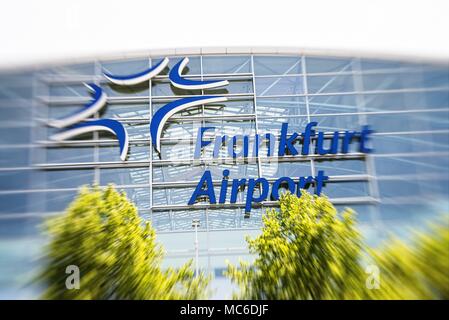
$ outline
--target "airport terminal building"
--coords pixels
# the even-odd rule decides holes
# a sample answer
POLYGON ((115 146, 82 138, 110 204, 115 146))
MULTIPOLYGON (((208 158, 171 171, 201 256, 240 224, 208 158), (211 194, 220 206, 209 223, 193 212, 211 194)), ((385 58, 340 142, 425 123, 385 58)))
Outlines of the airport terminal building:
POLYGON ((21 71, 0 70, 0 298, 34 298, 37 291, 25 285, 39 263, 39 251, 45 242, 38 227, 45 217, 61 213, 74 198, 80 186, 90 184, 105 186, 112 183, 133 201, 144 219, 151 221, 167 251, 166 265, 176 266, 195 256, 192 220, 199 220, 199 264, 201 269, 212 274, 219 298, 228 296, 229 286, 222 276, 227 261, 250 260, 244 237, 257 235, 261 227, 261 218, 266 209, 277 205, 273 191, 283 190, 298 191, 301 177, 309 192, 326 194, 337 208, 350 207, 357 212, 361 230, 367 242, 376 246, 391 233, 405 238, 409 228, 418 228, 449 211, 449 64, 439 61, 419 61, 407 58, 366 56, 347 53, 274 48, 198 48, 150 51, 143 53, 48 65, 21 71), (249 181, 260 182, 253 190, 252 201, 248 201, 249 181), (222 196, 223 180, 228 182, 228 192, 222 196), (326 178, 320 187, 317 178, 321 172, 326 178), (363 130, 370 133, 362 148, 363 130), (262 198, 262 177, 268 188, 262 198), (308 152, 303 152, 306 139, 309 145, 308 152))

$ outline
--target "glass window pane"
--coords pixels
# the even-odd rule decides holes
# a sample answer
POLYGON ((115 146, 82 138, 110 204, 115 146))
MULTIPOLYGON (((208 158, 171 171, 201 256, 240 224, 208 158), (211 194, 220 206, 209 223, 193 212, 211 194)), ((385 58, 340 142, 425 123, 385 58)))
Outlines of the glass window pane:
POLYGON ((0 195, 0 203, 3 203, 0 207, 0 213, 45 213, 60 212, 64 211, 73 200, 77 193, 77 191, 56 191, 52 192, 47 191, 43 192, 23 193, 0 195))
POLYGON ((4 147, 0 149, 0 167, 12 167, 29 166, 30 162, 29 156, 31 148, 27 148, 23 147, 17 148, 15 147, 7 148, 4 147))
POLYGON ((141 118, 150 119, 150 112, 149 103, 144 103, 134 104, 130 103, 126 104, 122 103, 118 104, 114 104, 110 103, 104 109, 101 115, 101 118, 141 118))
POLYGON ((50 97, 69 97, 73 99, 81 100, 83 99, 87 100, 91 98, 88 88, 82 83, 73 84, 55 83, 48 86, 48 92, 50 97))
POLYGON ((423 86, 426 87, 444 87, 448 88, 449 86, 449 68, 442 68, 440 69, 435 69, 423 70, 422 74, 422 78, 423 86))
POLYGON ((230 136, 239 135, 251 135, 255 133, 255 128, 254 121, 240 120, 242 121, 206 121, 202 124, 199 122, 189 122, 191 121, 182 122, 177 120, 176 122, 174 121, 169 122, 164 126, 164 130, 162 134, 162 138, 183 139, 187 137, 195 137, 195 142, 198 131, 200 127, 215 127, 215 132, 209 131, 217 135, 232 135, 230 136))
POLYGON ((103 185, 111 184, 120 185, 149 184, 149 167, 144 167, 142 168, 104 168, 100 169, 100 184, 103 185))
POLYGON ((117 85, 109 82, 102 85, 102 88, 106 94, 110 97, 127 96, 149 96, 149 83, 147 82, 142 82, 142 83, 131 86, 125 86, 117 85))
POLYGON ((363 74, 363 81, 364 89, 368 91, 371 90, 387 90, 410 89, 433 88, 446 88, 447 90, 449 76, 447 72, 435 73, 423 73, 416 71, 406 71, 408 72, 395 73, 367 74, 363 74))
POLYGON ((301 161, 299 162, 289 162, 291 163, 283 162, 278 162, 262 163, 262 169, 263 177, 268 178, 290 177, 294 179, 304 176, 311 176, 311 161, 301 161))
MULTIPOLYGON (((290 117, 286 116, 282 117, 259 118, 258 121, 259 134, 264 134, 269 133, 279 137, 281 130, 283 123, 288 123, 288 134, 292 134, 294 132, 300 133, 306 126, 309 122, 307 116, 300 116, 290 117)), ((322 131, 330 131, 329 127, 326 127, 326 124, 320 119, 325 119, 318 117, 312 117, 310 121, 317 121, 319 126, 315 129, 322 131)))
POLYGON ((334 96, 330 95, 324 96, 313 96, 309 97, 309 106, 310 114, 321 114, 344 113, 354 113, 358 112, 357 97, 356 95, 338 95, 334 96))
POLYGON ((290 77, 282 77, 258 78, 256 81, 256 92, 257 96, 283 95, 303 94, 303 78, 300 76, 296 77, 292 76, 290 77))
MULTIPOLYGON (((137 139, 150 139, 150 135, 149 124, 148 122, 135 121, 137 122, 122 123, 127 131, 128 132, 128 136, 130 140, 137 139)), ((110 133, 103 131, 99 131, 100 138, 105 139, 111 139, 115 140, 117 138, 111 133, 110 133)))
POLYGON ((251 58, 248 56, 204 56, 202 60, 204 74, 226 74, 247 73, 251 72, 251 58))
POLYGON ((412 180, 408 180, 402 179, 404 180, 394 180, 386 181, 380 180, 377 182, 378 184, 380 196, 384 198, 405 197, 412 195, 415 197, 422 195, 426 193, 426 191, 421 189, 423 186, 417 181, 412 180))
MULTIPOLYGON (((367 59, 361 59, 361 66, 362 70, 378 70, 399 71, 399 70, 404 64, 398 61, 387 61, 383 60, 367 59)), ((417 65, 409 64, 408 63, 407 67, 417 67, 417 65)))
MULTIPOLYGON (((168 79, 165 79, 161 80, 153 80, 152 83, 152 97, 167 96, 172 96, 193 95, 201 95, 201 90, 191 90, 181 89, 174 86, 171 83, 168 79)), ((199 80, 202 78, 198 77, 187 77, 187 79, 195 80, 199 80)))
POLYGON ((31 128, 29 127, 0 127, 0 144, 23 144, 28 143, 31 139, 31 128))
POLYGON ((408 156, 410 157, 402 156, 378 157, 374 156, 377 175, 393 176, 396 175, 416 175, 436 173, 440 175, 442 174, 447 176, 447 169, 449 165, 449 158, 443 155, 444 156, 408 156))
POLYGON ((256 163, 241 164, 237 164, 223 163, 218 166, 216 165, 209 164, 205 166, 205 170, 210 170, 213 180, 221 181, 223 174, 223 170, 229 170, 230 174, 229 175, 230 179, 241 178, 258 178, 258 168, 256 163))
POLYGON ((447 111, 432 112, 413 112, 394 114, 367 114, 367 121, 372 127, 372 128, 378 132, 391 132, 428 130, 449 129, 449 115, 447 111))
POLYGON ((47 70, 51 73, 59 75, 94 75, 95 73, 95 63, 91 62, 87 63, 79 64, 74 64, 59 66, 47 70))
POLYGON ((6 124, 11 121, 21 121, 25 123, 31 122, 31 116, 32 114, 30 106, 28 103, 15 103, 17 102, 12 103, 3 101, 3 103, 0 99, 0 111, 2 115, 0 121, 0 125, 6 124))
POLYGON ((165 124, 162 133, 161 138, 180 139, 184 139, 187 137, 191 137, 197 133, 202 123, 196 122, 178 122, 170 121, 165 124))
POLYGON ((315 167, 315 171, 324 170, 325 175, 329 176, 342 175, 353 175, 362 174, 366 173, 366 168, 364 160, 335 159, 336 160, 314 160, 315 167))
POLYGON ((354 92, 353 75, 336 75, 334 76, 308 76, 307 81, 308 93, 312 94, 325 93, 335 93, 354 92))
POLYGON ((172 228, 171 216, 169 212, 163 212, 157 211, 151 213, 151 216, 143 215, 143 217, 147 219, 145 220, 150 220, 151 218, 151 224, 158 232, 167 231, 171 230, 172 228))
POLYGON ((41 163, 68 163, 89 162, 93 162, 94 158, 94 147, 92 146, 85 147, 73 146, 68 146, 66 147, 56 147, 46 148, 45 151, 46 158, 41 159, 41 163))
MULTIPOLYGON (((253 93, 253 87, 252 80, 242 79, 228 79, 229 84, 226 86, 218 88, 204 90, 204 94, 214 94, 218 95, 223 94, 228 94, 253 93)), ((203 91, 199 90, 191 90, 181 89, 174 86, 167 80, 159 80, 153 82, 152 92, 152 96, 155 97, 191 95, 201 95, 203 91)), ((187 79, 196 80, 201 80, 201 77, 187 77, 187 79)))
MULTIPOLYGON (((309 121, 316 121, 318 124, 317 128, 321 131, 338 131, 353 130, 360 131, 361 127, 359 120, 359 115, 337 115, 335 116, 311 116, 309 121)), ((377 131, 377 127, 369 121, 366 122, 372 125, 373 129, 377 131)))
POLYGON ((258 171, 256 163, 244 164, 233 164, 226 163, 218 165, 197 165, 175 164, 169 164, 169 165, 153 167, 153 182, 193 182, 197 183, 203 175, 205 170, 210 170, 213 180, 221 181, 223 170, 228 169, 230 172, 229 176, 232 178, 245 177, 258 177, 258 171))
POLYGON ((195 189, 194 185, 193 187, 175 188, 153 189, 153 205, 157 206, 166 205, 187 205, 195 189))
POLYGON ((33 82, 34 78, 32 72, 17 72, 17 68, 13 68, 10 73, 4 69, 0 77, 0 86, 3 90, 0 90, 0 98, 1 104, 6 103, 24 103, 23 99, 31 99, 33 95, 33 82))
POLYGON ((111 74, 118 76, 124 76, 133 74, 141 72, 149 68, 149 58, 144 59, 128 60, 124 59, 115 61, 105 61, 101 63, 102 71, 111 74))
POLYGON ((283 97, 281 98, 257 98, 257 109, 258 115, 266 117, 271 116, 275 117, 278 116, 303 115, 307 115, 306 105, 303 97, 283 97))
POLYGON ((153 152, 153 159, 157 160, 160 159, 176 161, 181 159, 185 160, 194 158, 195 144, 197 142, 189 141, 190 142, 182 141, 180 142, 175 140, 173 141, 167 141, 161 140, 161 158, 157 152, 153 152))
POLYGON ((365 111, 378 111, 401 110, 417 109, 436 108, 441 108, 448 104, 448 99, 444 102, 440 100, 431 106, 429 105, 424 93, 403 92, 405 93, 398 93, 367 94, 365 94, 363 99, 365 106, 365 111))
POLYGON ((445 133, 437 133, 433 134, 427 134, 387 135, 373 135, 372 140, 373 145, 376 154, 400 153, 417 152, 429 152, 448 151, 449 147, 449 134, 445 133))
POLYGON ((127 197, 130 201, 134 203, 139 211, 146 211, 150 209, 150 189, 149 187, 145 187, 139 188, 141 187, 137 188, 118 188, 119 191, 123 191, 125 192, 127 197))
POLYGON ((209 104, 204 107, 204 115, 217 115, 215 116, 224 115, 230 115, 249 114, 253 113, 254 109, 253 100, 232 100, 228 101, 219 103, 209 104))
POLYGON ((301 68, 301 57, 294 57, 272 56, 254 56, 254 71, 256 76, 267 75, 293 74, 298 74, 302 73, 301 68))
POLYGON ((255 135, 255 125, 254 121, 243 120, 241 121, 205 121, 204 126, 207 127, 215 127, 215 135, 226 135, 230 136, 239 135, 255 135))
POLYGON ((306 57, 306 63, 307 73, 315 73, 338 72, 352 72, 352 58, 340 58, 318 57, 306 57))
POLYGON ((30 185, 32 175, 31 170, 13 170, 9 171, 0 171, 0 190, 19 190, 25 188, 30 185))
MULTIPOLYGON (((126 160, 129 161, 148 161, 150 158, 150 146, 146 144, 139 145, 141 144, 130 143, 126 160)), ((120 156, 120 150, 118 144, 113 146, 101 146, 99 149, 99 161, 104 162, 121 161, 120 156)))
MULTIPOLYGON (((349 208, 355 211, 356 213, 356 219, 359 223, 363 224, 366 223, 370 223, 370 224, 374 222, 373 219, 372 210, 375 210, 374 206, 370 204, 366 204, 358 205, 350 204, 352 205, 334 205, 340 215, 345 209, 349 208)), ((361 224, 359 227, 360 227, 362 232, 364 231, 361 224)), ((365 241, 367 240, 365 237, 365 241)))
POLYGON ((369 196, 368 182, 333 182, 331 183, 326 183, 322 190, 323 194, 332 199, 338 198, 357 197, 362 197, 369 196))
POLYGON ((75 188, 79 187, 83 185, 91 185, 94 181, 94 169, 70 169, 68 170, 41 170, 33 171, 33 180, 31 184, 32 188, 44 189, 45 188, 49 189, 64 188, 75 188))
POLYGON ((236 94, 249 93, 253 93, 253 85, 252 80, 244 80, 246 79, 238 80, 234 80, 228 79, 229 83, 227 86, 220 88, 203 90, 205 94, 217 94, 215 95, 224 94, 236 94))
MULTIPOLYGON (((203 230, 207 228, 205 210, 180 210, 172 213, 166 212, 161 211, 153 212, 152 217, 152 225, 159 231, 192 231, 192 219, 199 219, 200 221, 199 230, 203 230)), ((185 244, 181 247, 184 247, 187 241, 178 241, 175 243, 169 240, 168 237, 172 238, 172 235, 160 235, 161 239, 164 243, 164 246, 167 245, 167 248, 171 248, 171 250, 180 250, 179 246, 181 243, 185 244)), ((190 233, 186 234, 176 234, 183 238, 187 238, 192 240, 191 234, 190 233)), ((200 240, 202 235, 201 233, 198 236, 200 240)), ((201 242, 204 243, 205 241, 201 242)))
MULTIPOLYGON (((173 115, 173 117, 181 117, 201 115, 202 113, 202 106, 197 106, 195 107, 191 107, 183 110, 173 115)), ((165 102, 153 101, 152 103, 152 107, 153 115, 161 108, 167 104, 169 102, 165 102)), ((213 103, 215 104, 211 104, 211 108, 223 106, 223 103, 213 103)), ((208 106, 207 104, 205 107, 208 106)))
MULTIPOLYGON (((201 66, 200 57, 198 56, 189 56, 189 62, 183 71, 183 75, 186 74, 197 75, 201 74, 201 66)), ((173 66, 183 59, 184 59, 184 55, 183 57, 172 57, 168 58, 170 59, 167 70, 173 68, 173 66)), ((152 58, 153 64, 153 65, 162 59, 163 57, 161 58, 152 58)), ((163 74, 165 73, 160 73, 163 74)))
MULTIPOLYGON (((243 228, 257 228, 261 226, 261 214, 260 209, 254 207, 251 211, 250 218, 245 218, 245 213, 243 209, 207 209, 208 218, 209 228, 213 230, 243 228)), ((245 247, 244 239, 245 238, 241 231, 234 231, 228 230, 225 232, 220 232, 210 233, 212 245, 222 247, 245 247), (229 232, 237 236, 236 238, 229 237, 229 232), (242 239, 236 235, 242 235, 242 239), (230 244, 230 242, 235 244, 230 244)), ((245 231, 245 235, 247 235, 249 231, 245 231)), ((219 262, 224 266, 223 261, 219 262)))
POLYGON ((204 172, 204 167, 199 165, 173 164, 170 164, 162 166, 153 166, 153 182, 165 182, 188 181, 199 181, 204 172))

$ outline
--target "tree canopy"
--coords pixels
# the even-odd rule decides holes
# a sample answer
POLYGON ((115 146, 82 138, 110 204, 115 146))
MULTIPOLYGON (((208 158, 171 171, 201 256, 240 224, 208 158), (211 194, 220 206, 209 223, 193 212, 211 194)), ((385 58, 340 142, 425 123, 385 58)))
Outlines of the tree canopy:
POLYGON ((125 194, 118 192, 111 185, 107 189, 82 187, 77 198, 68 208, 64 214, 50 219, 46 224, 46 230, 51 238, 44 254, 45 266, 37 279, 46 286, 43 298, 50 299, 195 299, 205 296, 208 279, 203 274, 195 278, 190 261, 178 269, 162 269, 161 265, 164 257, 164 251, 161 245, 156 242, 156 234, 150 223, 144 221, 139 217, 136 207, 127 199, 125 194), (66 268, 71 265, 76 266, 80 273, 79 289, 67 289, 66 284, 66 268))
POLYGON ((300 198, 288 193, 281 196, 279 210, 271 209, 263 216, 262 233, 253 239, 247 238, 249 251, 256 257, 252 263, 241 261, 239 266, 228 265, 227 276, 241 287, 236 298, 251 299, 449 299, 449 223, 446 215, 437 225, 432 226, 429 233, 416 233, 410 244, 406 244, 398 239, 392 238, 383 246, 373 249, 366 246, 356 226, 355 213, 347 208, 340 214, 325 196, 313 196, 303 190, 300 198), (367 284, 373 270, 378 270, 378 286, 371 287, 367 284))
POLYGON ((304 191, 300 198, 290 194, 285 194, 280 197, 280 210, 270 209, 263 218, 263 225, 262 232, 256 239, 247 239, 250 253, 257 255, 254 263, 241 262, 239 267, 230 265, 226 274, 240 286, 240 297, 247 299, 342 299, 348 297, 348 287, 360 286, 364 282, 363 269, 359 263, 362 253, 362 239, 354 225, 354 213, 349 209, 342 213, 341 220, 337 215, 337 211, 326 197, 313 196, 304 191))
POLYGON ((449 217, 443 216, 438 221, 431 224, 428 232, 415 232, 413 237, 408 245, 396 238, 391 239, 388 244, 376 249, 370 251, 373 263, 379 266, 381 278, 381 286, 380 290, 366 290, 364 298, 383 299, 449 299, 449 217))

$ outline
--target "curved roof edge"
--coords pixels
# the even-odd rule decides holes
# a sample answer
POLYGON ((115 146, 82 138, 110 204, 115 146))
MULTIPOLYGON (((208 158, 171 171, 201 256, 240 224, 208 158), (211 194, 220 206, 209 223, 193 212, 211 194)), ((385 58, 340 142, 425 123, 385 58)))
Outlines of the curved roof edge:
POLYGON ((59 58, 40 62, 26 63, 21 64, 0 66, 0 72, 5 71, 30 71, 42 68, 70 64, 76 64, 87 63, 96 60, 113 60, 149 57, 204 55, 242 55, 249 54, 272 55, 297 55, 359 58, 410 62, 449 65, 449 58, 435 57, 424 55, 415 54, 389 53, 379 51, 331 49, 317 48, 288 47, 252 46, 245 47, 241 46, 230 46, 228 47, 191 47, 160 49, 140 50, 132 50, 125 52, 118 52, 107 54, 85 55, 78 57, 59 58))

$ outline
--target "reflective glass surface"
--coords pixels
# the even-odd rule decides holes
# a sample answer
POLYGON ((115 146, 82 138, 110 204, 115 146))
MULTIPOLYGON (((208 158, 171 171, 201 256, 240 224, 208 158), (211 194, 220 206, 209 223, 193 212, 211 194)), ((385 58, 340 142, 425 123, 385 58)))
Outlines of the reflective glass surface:
POLYGON ((225 168, 230 171, 230 179, 266 177, 271 183, 278 178, 315 175, 321 169, 331 178, 322 190, 340 210, 348 206, 356 210, 365 240, 371 244, 379 244, 390 232, 407 238, 407 228, 418 228, 442 213, 449 211, 449 67, 444 65, 347 57, 267 55, 219 55, 189 56, 189 62, 183 73, 190 80, 228 79, 229 85, 222 88, 202 90, 185 90, 173 86, 168 79, 168 71, 184 57, 170 57, 169 66, 152 80, 126 88, 111 84, 102 76, 102 71, 122 75, 140 72, 159 62, 163 57, 143 57, 132 59, 102 60, 60 66, 13 74, 0 74, 0 215, 0 298, 6 295, 3 288, 12 288, 18 298, 21 284, 16 275, 31 271, 32 263, 23 263, 23 270, 12 270, 1 261, 20 262, 38 256, 42 239, 38 227, 49 214, 60 214, 75 197, 79 186, 94 183, 104 186, 114 184, 135 203, 141 216, 152 223, 167 249, 167 265, 175 266, 194 256, 191 219, 200 219, 200 267, 220 278, 225 267, 223 256, 231 261, 248 256, 243 235, 259 233, 264 210, 276 204, 268 202, 253 208, 249 216, 244 213, 245 192, 239 191, 236 204, 209 206, 206 200, 188 208, 187 203, 205 170, 210 170, 217 191, 225 168), (255 134, 274 133, 277 147, 282 123, 289 122, 289 133, 301 133, 310 120, 318 123, 317 130, 327 132, 353 130, 358 131, 367 123, 374 131, 370 143, 375 151, 361 155, 355 142, 347 154, 338 154, 328 157, 266 158, 267 144, 260 145, 259 156, 243 161, 230 158, 226 146, 219 150, 220 162, 213 158, 214 143, 204 148, 201 161, 193 159, 199 127, 215 127, 204 137, 246 135, 253 144, 255 134), (92 98, 84 82, 98 83, 109 97, 106 106, 93 117, 119 119, 127 130, 130 143, 126 164, 121 161, 115 135, 105 132, 88 133, 63 142, 52 141, 50 136, 62 130, 47 127, 48 120, 63 117, 81 108, 92 98), (198 96, 202 95, 226 96, 227 101, 191 107, 174 114, 163 127, 160 153, 152 146, 149 124, 156 111, 179 96, 198 96))

